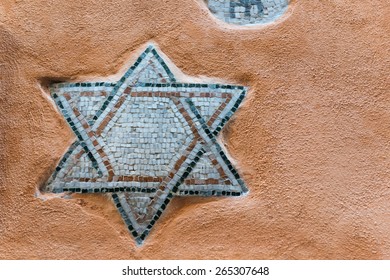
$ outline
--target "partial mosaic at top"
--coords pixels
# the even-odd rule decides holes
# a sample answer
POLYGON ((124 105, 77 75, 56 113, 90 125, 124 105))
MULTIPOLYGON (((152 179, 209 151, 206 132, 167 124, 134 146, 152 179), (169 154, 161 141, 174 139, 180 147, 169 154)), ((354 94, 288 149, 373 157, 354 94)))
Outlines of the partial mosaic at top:
POLYGON ((256 24, 266 23, 274 20, 281 16, 286 11, 289 0, 206 0, 208 6, 210 10, 216 17, 229 23, 241 25, 256 24))
POLYGON ((186 83, 178 82, 167 65, 153 46, 149 46, 140 56, 135 63, 117 83, 100 82, 60 83, 51 85, 51 94, 58 108, 75 134, 76 139, 59 163, 55 171, 47 183, 46 191, 57 193, 67 192, 86 193, 111 193, 113 200, 135 240, 141 244, 174 196, 239 196, 247 191, 245 185, 218 142, 217 137, 245 97, 246 90, 243 86, 214 84, 186 83))

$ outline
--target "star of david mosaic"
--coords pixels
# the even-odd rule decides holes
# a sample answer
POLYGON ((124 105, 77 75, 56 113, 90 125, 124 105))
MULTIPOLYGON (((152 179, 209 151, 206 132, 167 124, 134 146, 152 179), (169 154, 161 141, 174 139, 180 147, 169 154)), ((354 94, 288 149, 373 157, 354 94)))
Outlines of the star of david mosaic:
POLYGON ((98 82, 62 83, 50 85, 50 92, 56 104, 76 136, 76 140, 62 158, 47 183, 46 191, 56 193, 68 192, 73 193, 110 193, 116 206, 128 228, 138 244, 142 243, 174 196, 239 196, 248 191, 244 183, 224 152, 217 140, 217 136, 238 108, 245 96, 247 90, 243 86, 214 84, 188 83, 177 82, 172 72, 153 46, 149 46, 117 83, 98 82))

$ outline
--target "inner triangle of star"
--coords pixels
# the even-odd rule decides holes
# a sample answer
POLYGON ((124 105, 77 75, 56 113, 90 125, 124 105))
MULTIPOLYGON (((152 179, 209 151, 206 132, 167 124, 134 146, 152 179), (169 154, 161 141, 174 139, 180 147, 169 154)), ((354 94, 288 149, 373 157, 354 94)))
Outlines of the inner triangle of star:
POLYGON ((239 196, 247 192, 247 188, 216 138, 238 108, 247 93, 244 86, 216 84, 188 83, 177 81, 173 73, 155 47, 151 45, 139 56, 135 62, 116 83, 102 82, 58 83, 51 85, 50 92, 58 108, 75 134, 76 139, 59 162, 54 172, 46 184, 45 191, 57 193, 67 192, 82 193, 110 193, 116 206, 128 228, 138 244, 142 244, 154 225, 175 196, 239 196))

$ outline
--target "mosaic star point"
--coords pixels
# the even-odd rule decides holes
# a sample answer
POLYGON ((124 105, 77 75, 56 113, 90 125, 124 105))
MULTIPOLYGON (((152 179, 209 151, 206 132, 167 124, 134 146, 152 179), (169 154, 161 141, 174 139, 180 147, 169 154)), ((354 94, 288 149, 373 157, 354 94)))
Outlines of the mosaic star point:
POLYGON ((51 85, 50 92, 58 108, 75 134, 76 139, 62 158, 46 185, 46 191, 57 193, 110 193, 116 206, 128 228, 138 244, 142 244, 146 237, 174 196, 239 196, 247 192, 247 188, 217 140, 217 136, 238 108, 246 94, 246 87, 234 85, 192 83, 178 82, 165 62, 154 46, 150 45, 117 83, 101 82, 60 83, 51 85))

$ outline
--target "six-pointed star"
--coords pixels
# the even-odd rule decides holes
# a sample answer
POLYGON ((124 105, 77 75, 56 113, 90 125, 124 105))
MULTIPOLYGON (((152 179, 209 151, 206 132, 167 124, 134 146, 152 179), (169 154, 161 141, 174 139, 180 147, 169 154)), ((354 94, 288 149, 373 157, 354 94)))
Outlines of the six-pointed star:
POLYGON ((46 191, 58 193, 62 192, 93 193, 109 192, 129 229, 138 244, 142 243, 155 223, 174 196, 192 195, 205 196, 238 196, 245 193, 247 189, 216 139, 222 128, 235 112, 245 96, 247 90, 241 86, 214 84, 184 83, 178 82, 162 58, 153 46, 149 46, 140 56, 134 64, 117 83, 94 82, 90 83, 60 83, 51 85, 50 91, 58 107, 77 137, 75 141, 61 160, 46 186, 46 191))

